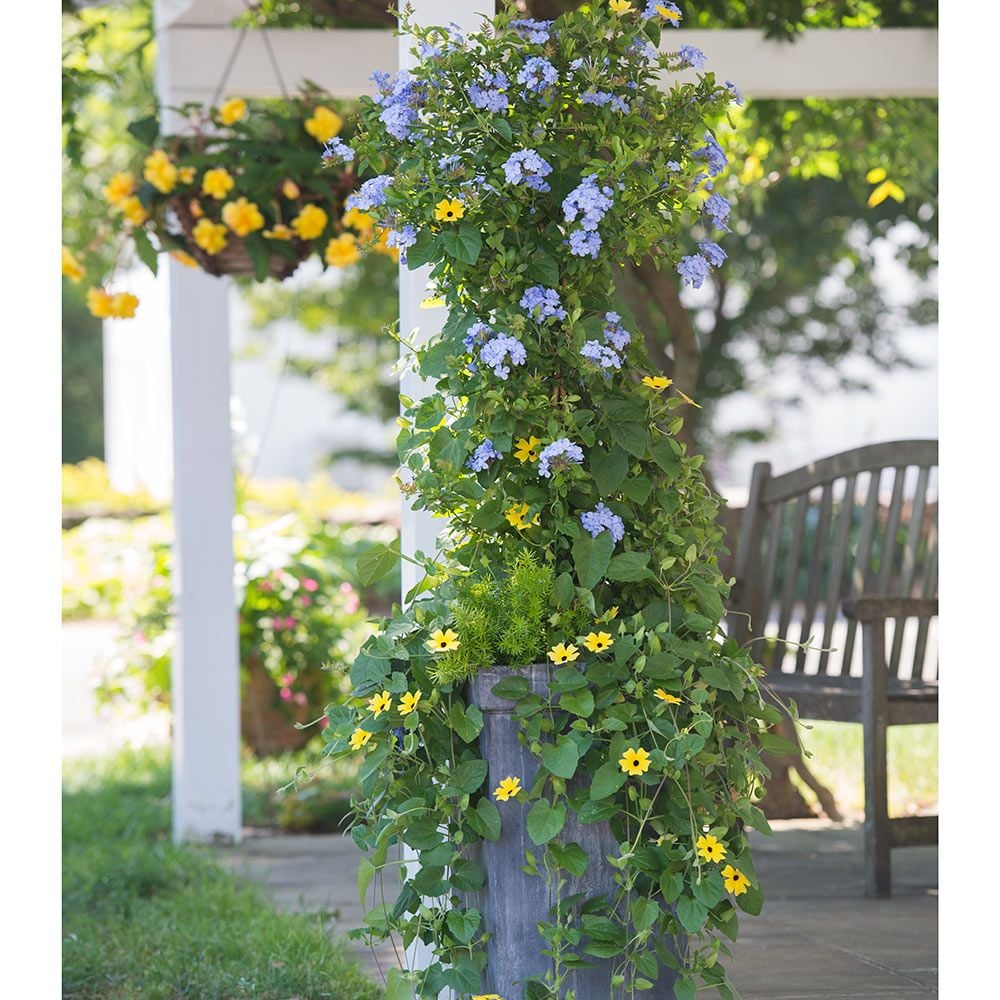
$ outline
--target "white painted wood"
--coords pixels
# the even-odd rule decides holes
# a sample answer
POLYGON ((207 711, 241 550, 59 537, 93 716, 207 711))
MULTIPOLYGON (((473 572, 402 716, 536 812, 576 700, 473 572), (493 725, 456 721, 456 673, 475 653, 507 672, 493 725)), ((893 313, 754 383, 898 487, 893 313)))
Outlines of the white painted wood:
MULTIPOLYGON (((232 523, 234 510, 233 463, 230 418, 229 282, 169 260, 169 278, 173 456, 173 503, 175 534, 172 574, 175 602, 177 640, 172 673, 173 747, 173 831, 175 840, 239 840, 241 828, 239 695, 240 691, 236 604, 233 579, 232 523)), ((161 105, 167 108, 178 104, 170 70, 180 59, 173 30, 160 31, 157 88, 161 105)), ((178 126, 174 112, 164 111, 165 129, 178 126)))
MULTIPOLYGON (((937 29, 889 28, 877 30, 819 29, 803 31, 792 43, 765 39, 757 29, 684 30, 664 32, 662 47, 667 52, 683 43, 702 47, 718 80, 732 79, 747 97, 764 98, 936 97, 938 90, 937 29)), ((309 78, 339 96, 355 97, 371 93, 370 74, 373 69, 395 70, 398 42, 389 29, 339 29, 326 31, 272 30, 267 33, 288 86, 293 87, 309 78)), ((177 25, 171 31, 176 58, 171 68, 173 88, 179 99, 192 100, 215 91, 236 44, 237 32, 227 27, 177 25)), ((249 96, 275 96, 279 91, 259 32, 249 32, 230 71, 224 93, 249 96)), ((462 5, 450 3, 434 17, 418 17, 419 23, 444 23, 466 16, 468 28, 477 26, 479 18, 466 10, 483 9, 483 4, 462 5)), ((665 85, 694 77, 694 73, 664 74, 665 85)))

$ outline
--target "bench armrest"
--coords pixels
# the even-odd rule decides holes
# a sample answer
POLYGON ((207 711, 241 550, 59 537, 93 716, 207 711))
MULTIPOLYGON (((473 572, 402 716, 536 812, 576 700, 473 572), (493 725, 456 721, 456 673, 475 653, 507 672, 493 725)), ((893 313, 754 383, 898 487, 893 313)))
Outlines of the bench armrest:
POLYGON ((843 610, 846 617, 863 623, 889 619, 896 619, 934 617, 938 615, 938 599, 924 599, 887 596, 867 596, 848 600, 843 603, 843 610))

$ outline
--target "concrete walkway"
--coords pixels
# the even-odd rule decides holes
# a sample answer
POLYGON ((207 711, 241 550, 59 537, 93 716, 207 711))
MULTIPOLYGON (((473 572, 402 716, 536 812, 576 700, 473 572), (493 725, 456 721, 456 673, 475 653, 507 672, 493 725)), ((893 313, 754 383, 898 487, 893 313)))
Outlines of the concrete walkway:
MULTIPOLYGON (((755 864, 767 898, 762 915, 741 917, 741 938, 726 965, 743 1000, 782 1000, 878 998, 905 1000, 937 996, 937 847, 898 849, 893 854, 894 896, 887 900, 867 900, 862 894, 861 827, 817 821, 778 821, 774 838, 754 836, 755 864)), ((217 857, 235 871, 263 884, 281 910, 323 914, 335 935, 360 925, 364 914, 357 894, 357 851, 349 837, 334 835, 290 836, 251 836, 237 848, 216 849, 217 857)), ((382 946, 374 957, 361 943, 353 942, 352 949, 376 979, 395 960, 391 946, 382 946)))

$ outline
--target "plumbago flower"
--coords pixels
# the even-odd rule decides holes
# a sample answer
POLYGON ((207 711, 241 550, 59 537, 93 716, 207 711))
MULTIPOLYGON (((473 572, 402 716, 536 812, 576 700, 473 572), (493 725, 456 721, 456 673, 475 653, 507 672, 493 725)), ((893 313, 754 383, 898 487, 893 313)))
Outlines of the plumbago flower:
MULTIPOLYGON (((406 252, 408 267, 428 266, 434 293, 450 314, 442 333, 412 349, 412 365, 431 390, 421 401, 405 400, 397 444, 407 501, 442 527, 436 551, 414 557, 424 579, 361 652, 351 669, 351 701, 327 710, 330 755, 365 755, 353 839, 370 855, 365 877, 380 878, 390 844, 409 844, 425 863, 404 872, 400 905, 369 914, 367 936, 424 940, 435 953, 426 970, 406 974, 415 996, 489 995, 485 918, 466 904, 486 875, 465 848, 523 823, 534 847, 525 868, 548 880, 572 879, 580 861, 563 831, 563 822, 607 822, 622 854, 612 860, 616 889, 537 928, 541 972, 517 987, 527 997, 564 998, 569 968, 581 956, 613 962, 616 1000, 678 971, 678 996, 727 983, 712 936, 735 933, 737 909, 756 913, 762 904, 744 827, 767 828, 756 802, 762 771, 757 734, 779 718, 757 690, 758 667, 725 633, 717 501, 678 435, 689 399, 645 354, 643 331, 622 310, 613 282, 623 263, 648 257, 696 286, 726 261, 719 235, 728 230, 732 205, 720 192, 725 159, 716 136, 736 90, 697 73, 700 54, 670 49, 680 10, 672 3, 596 1, 546 23, 514 18, 512 7, 472 33, 402 21, 419 58, 403 77, 377 77, 377 95, 361 102, 362 125, 351 146, 375 175, 350 200, 406 252), (478 745, 483 712, 467 702, 466 681, 488 664, 508 665, 515 673, 505 690, 536 767, 499 811, 478 745), (699 835, 715 837, 745 880, 724 877, 695 845, 699 835), (515 672, 526 664, 551 664, 550 691, 534 692, 515 672), (419 713, 398 710, 405 691, 423 691, 419 713), (672 936, 691 942, 676 960, 661 945, 672 936), (392 699, 376 719, 366 705, 384 692, 392 699), (683 691, 683 711, 655 692, 683 691), (693 82, 661 83, 661 76, 680 70, 693 82), (363 745, 350 745, 358 727, 373 735, 363 745)), ((365 553, 358 570, 367 583, 392 567, 399 552, 386 546, 365 553)))

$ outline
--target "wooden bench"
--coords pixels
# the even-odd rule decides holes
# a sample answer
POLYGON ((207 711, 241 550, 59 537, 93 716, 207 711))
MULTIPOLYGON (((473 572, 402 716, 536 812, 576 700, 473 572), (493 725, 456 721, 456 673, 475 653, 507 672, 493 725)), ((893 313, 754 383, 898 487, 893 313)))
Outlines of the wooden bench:
POLYGON ((747 506, 740 524, 728 621, 730 632, 740 643, 752 642, 754 657, 766 668, 765 688, 775 700, 794 701, 801 718, 863 723, 864 729, 865 841, 865 891, 868 896, 888 896, 891 890, 890 847, 937 842, 937 816, 889 819, 887 801, 886 727, 937 721, 938 671, 936 650, 937 562, 936 440, 878 443, 826 458, 777 477, 766 462, 754 467, 747 506), (858 656, 856 639, 859 625, 863 642, 858 656))

